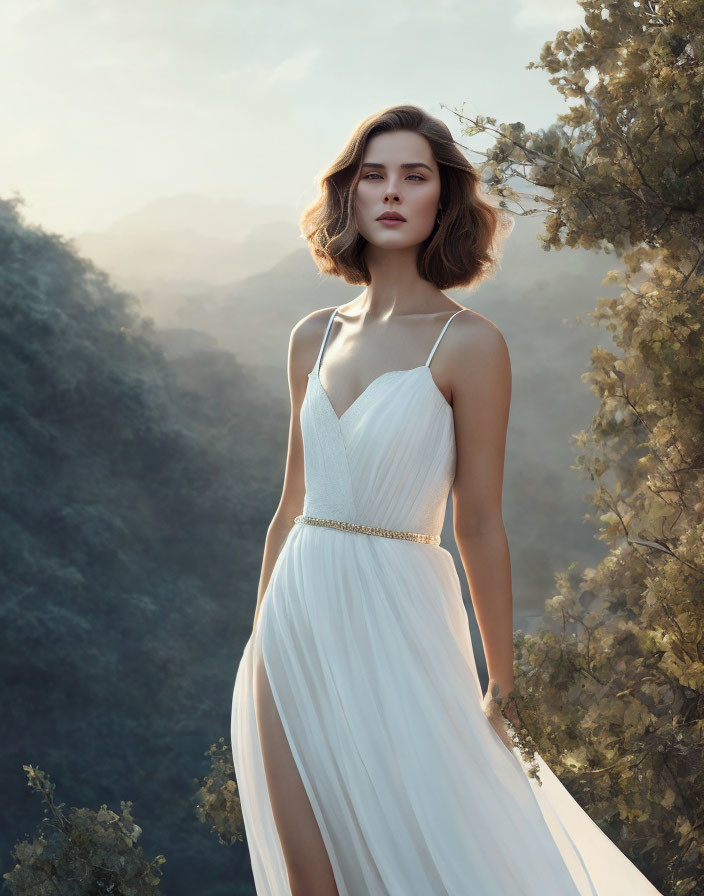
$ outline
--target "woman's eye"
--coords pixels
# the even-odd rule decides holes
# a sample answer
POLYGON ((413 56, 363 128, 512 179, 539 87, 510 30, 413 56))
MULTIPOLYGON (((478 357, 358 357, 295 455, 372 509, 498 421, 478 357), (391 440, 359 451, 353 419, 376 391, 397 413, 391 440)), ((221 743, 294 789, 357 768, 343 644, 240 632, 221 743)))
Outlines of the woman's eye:
MULTIPOLYGON (((369 173, 371 174, 366 175, 364 179, 368 179, 372 177, 379 177, 379 175, 374 172, 369 173)), ((412 174, 408 176, 417 178, 422 181, 425 179, 421 176, 416 174, 412 174)))

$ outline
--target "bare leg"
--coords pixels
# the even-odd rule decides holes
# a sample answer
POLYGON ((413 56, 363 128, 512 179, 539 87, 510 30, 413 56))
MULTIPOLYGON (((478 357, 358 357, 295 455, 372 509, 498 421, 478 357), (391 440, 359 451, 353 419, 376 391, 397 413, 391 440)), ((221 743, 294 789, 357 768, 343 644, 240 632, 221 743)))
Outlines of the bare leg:
POLYGON ((328 854, 307 794, 296 765, 275 703, 260 650, 255 652, 253 682, 255 707, 266 778, 274 817, 286 864, 292 896, 339 896, 328 854))

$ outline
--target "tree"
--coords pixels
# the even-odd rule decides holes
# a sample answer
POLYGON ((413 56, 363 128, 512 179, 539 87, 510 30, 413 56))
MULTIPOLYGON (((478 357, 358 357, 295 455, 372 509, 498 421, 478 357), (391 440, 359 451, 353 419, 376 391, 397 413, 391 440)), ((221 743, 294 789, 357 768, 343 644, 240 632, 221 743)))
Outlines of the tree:
POLYGON ((67 815, 63 810, 64 803, 55 803, 53 797, 55 786, 41 769, 25 764, 29 786, 40 794, 46 805, 45 814, 33 841, 26 840, 18 843, 14 848, 15 868, 3 875, 13 896, 41 896, 50 892, 59 896, 90 896, 100 891, 128 896, 155 896, 160 893, 161 866, 167 860, 160 854, 148 863, 136 843, 142 829, 135 824, 130 811, 132 802, 121 802, 121 815, 109 810, 104 803, 98 812, 83 808, 72 808, 67 815))
POLYGON ((591 497, 600 535, 610 549, 597 568, 576 573, 574 563, 556 576, 558 594, 547 601, 543 629, 533 637, 516 632, 516 684, 523 718, 543 757, 594 819, 662 891, 677 894, 704 893, 704 344, 703 336, 704 254, 704 3, 700 0, 617 2, 613 0, 578 0, 585 11, 585 23, 543 45, 539 63, 526 66, 547 70, 560 94, 576 102, 546 131, 529 132, 522 122, 498 125, 493 117, 461 118, 467 136, 486 131, 497 135, 483 162, 483 178, 507 209, 515 202, 523 215, 546 210, 543 249, 581 248, 618 253, 626 270, 612 270, 604 282, 622 285, 619 298, 600 298, 592 317, 610 330, 620 355, 596 346, 591 355, 591 370, 582 376, 602 402, 588 429, 576 435, 578 475, 599 483, 591 497), (514 177, 538 187, 532 208, 523 208, 527 195, 510 186, 514 177))
POLYGON ((211 771, 201 779, 195 779, 198 789, 197 794, 196 815, 201 822, 210 824, 210 831, 217 834, 219 842, 225 845, 230 845, 237 841, 244 842, 245 830, 235 773, 231 747, 220 737, 217 745, 213 744, 205 754, 211 761, 211 771))

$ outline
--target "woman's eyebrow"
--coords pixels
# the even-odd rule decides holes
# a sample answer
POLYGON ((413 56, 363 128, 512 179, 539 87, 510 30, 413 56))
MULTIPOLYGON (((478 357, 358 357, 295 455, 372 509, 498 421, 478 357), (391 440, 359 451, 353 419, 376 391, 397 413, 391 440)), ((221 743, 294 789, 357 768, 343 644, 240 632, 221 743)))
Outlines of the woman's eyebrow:
MULTIPOLYGON (((425 168, 433 173, 430 166, 421 162, 417 162, 415 163, 404 163, 399 166, 403 169, 418 168, 425 168)), ((367 162, 362 163, 362 168, 378 168, 385 169, 386 165, 381 163, 367 162)))

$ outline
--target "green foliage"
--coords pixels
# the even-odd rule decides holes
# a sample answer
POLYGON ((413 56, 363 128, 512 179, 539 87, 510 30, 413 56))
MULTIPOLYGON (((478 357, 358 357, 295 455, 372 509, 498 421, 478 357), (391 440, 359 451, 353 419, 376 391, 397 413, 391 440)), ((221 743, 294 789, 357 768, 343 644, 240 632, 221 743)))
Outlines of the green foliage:
POLYGON ((121 802, 121 815, 109 810, 104 803, 98 811, 82 808, 72 808, 67 815, 63 810, 64 804, 53 802, 55 786, 41 769, 25 765, 29 786, 41 796, 46 805, 45 815, 33 839, 17 843, 13 853, 16 863, 14 869, 3 876, 13 896, 43 896, 50 893, 60 896, 95 896, 96 892, 120 896, 150 896, 160 893, 161 865, 166 861, 163 855, 157 855, 151 862, 146 860, 136 843, 141 833, 131 814, 131 802, 121 802))
POLYGON ((211 761, 211 770, 202 780, 194 779, 199 786, 197 793, 196 815, 203 823, 211 825, 210 832, 217 833, 219 842, 229 845, 237 841, 244 841, 244 824, 235 775, 231 747, 221 736, 217 744, 213 744, 205 754, 211 761))
POLYGON ((526 214, 547 210, 543 248, 580 247, 622 254, 625 271, 611 271, 605 282, 623 286, 619 298, 599 298, 592 318, 610 330, 620 355, 595 347, 585 380, 601 402, 588 430, 574 436, 578 453, 574 469, 599 486, 589 498, 596 511, 584 517, 595 522, 609 552, 597 568, 576 572, 574 563, 556 577, 558 593, 547 601, 544 628, 534 636, 515 633, 516 688, 523 718, 542 755, 592 817, 663 892, 680 895, 704 893, 704 79, 704 3, 700 0, 645 0, 638 5, 602 0, 579 0, 585 11, 585 23, 544 46, 540 64, 560 92, 575 103, 549 130, 530 134, 521 122, 498 125, 488 117, 470 120, 466 134, 491 131, 499 135, 487 155, 484 176, 506 206, 526 200, 507 183, 517 177, 542 189, 526 214))
POLYGON ((287 434, 278 427, 279 409, 229 352, 204 351, 170 362, 155 343, 152 322, 139 316, 135 298, 117 291, 105 274, 74 253, 61 238, 24 225, 13 202, 0 200, 0 395, 3 423, 0 433, 0 677, 6 684, 0 769, 0 830, 26 830, 31 820, 21 768, 27 762, 52 767, 58 780, 65 780, 73 805, 94 805, 96 786, 108 803, 117 801, 126 781, 144 817, 145 831, 171 855, 164 882, 172 894, 196 892, 202 885, 202 867, 208 868, 210 881, 230 881, 236 856, 226 856, 193 816, 191 781, 204 770, 201 742, 214 740, 222 729, 234 680, 233 655, 251 629, 262 539, 277 500, 279 485, 271 471, 281 468, 287 434))

